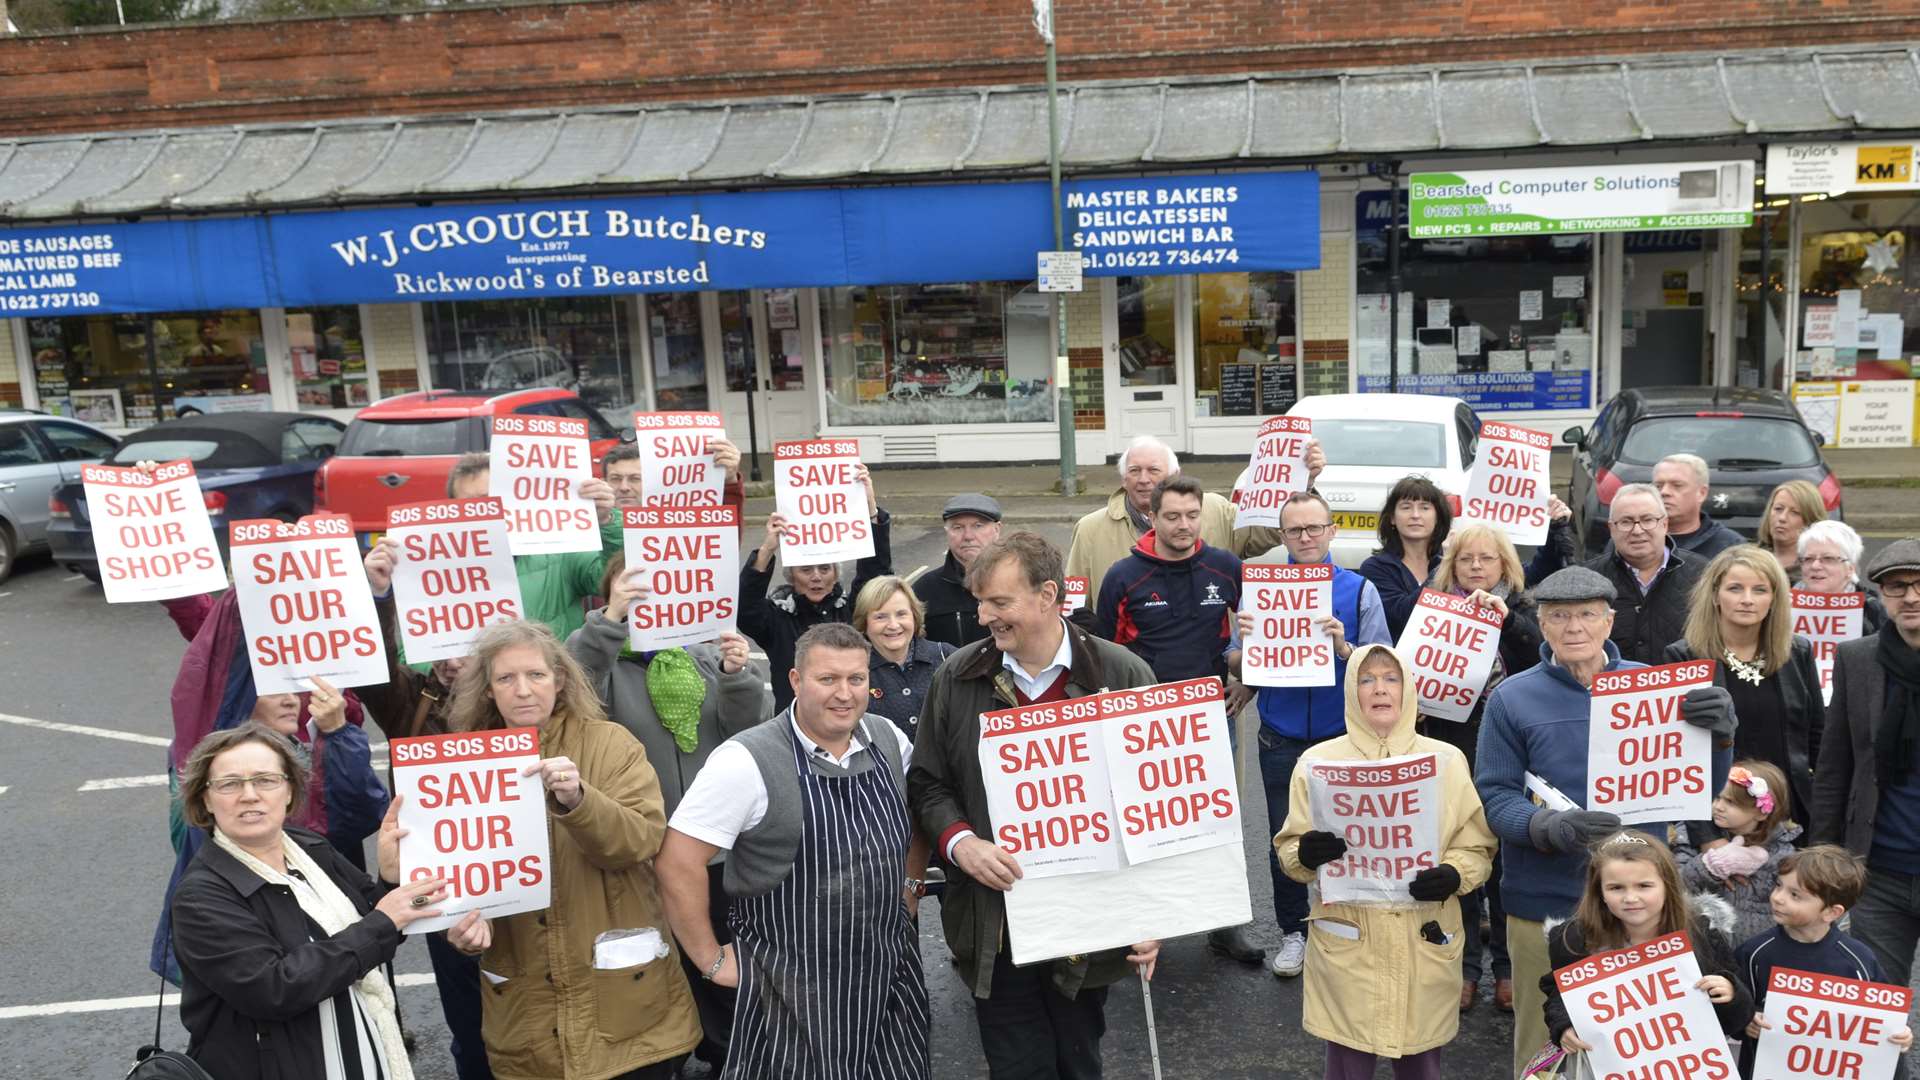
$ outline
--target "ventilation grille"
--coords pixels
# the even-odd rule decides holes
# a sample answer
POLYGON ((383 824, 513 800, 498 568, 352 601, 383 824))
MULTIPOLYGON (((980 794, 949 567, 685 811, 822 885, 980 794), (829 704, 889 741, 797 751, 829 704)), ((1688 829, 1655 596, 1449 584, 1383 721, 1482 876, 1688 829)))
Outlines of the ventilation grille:
POLYGON ((937 436, 930 435, 897 436, 889 435, 884 437, 884 450, 886 463, 911 462, 938 463, 937 436))

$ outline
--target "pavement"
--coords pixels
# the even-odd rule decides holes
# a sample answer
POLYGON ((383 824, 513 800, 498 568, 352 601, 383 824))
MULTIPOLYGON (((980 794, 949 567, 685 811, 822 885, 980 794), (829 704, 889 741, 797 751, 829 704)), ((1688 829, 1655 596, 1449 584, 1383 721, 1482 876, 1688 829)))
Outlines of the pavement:
MULTIPOLYGON (((1077 471, 1081 495, 1066 497, 1059 495, 1059 463, 881 467, 875 470, 875 482, 882 501, 899 526, 938 524, 945 501, 955 492, 980 491, 999 499, 1010 523, 1072 523, 1085 513, 1103 505, 1119 483, 1112 465, 1083 463, 1077 471)), ((1886 539, 1920 534, 1920 462, 1920 448, 1896 449, 1827 449, 1824 456, 1843 483, 1845 519, 1865 536, 1886 539)), ((1246 463, 1244 458, 1182 461, 1182 471, 1201 480, 1211 490, 1228 491, 1246 463)), ((762 519, 774 509, 771 488, 771 460, 762 456, 763 482, 747 484, 746 514, 750 520, 762 519)), ((1563 493, 1570 479, 1571 454, 1563 449, 1553 453, 1553 485, 1563 493)))

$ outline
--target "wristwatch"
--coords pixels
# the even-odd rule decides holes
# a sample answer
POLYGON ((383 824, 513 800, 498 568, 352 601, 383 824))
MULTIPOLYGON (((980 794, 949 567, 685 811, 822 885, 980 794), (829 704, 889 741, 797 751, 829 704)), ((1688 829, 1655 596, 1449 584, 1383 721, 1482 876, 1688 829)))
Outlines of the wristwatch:
POLYGON ((917 898, 923 898, 926 894, 926 886, 923 879, 909 877, 904 880, 904 888, 907 893, 917 898))

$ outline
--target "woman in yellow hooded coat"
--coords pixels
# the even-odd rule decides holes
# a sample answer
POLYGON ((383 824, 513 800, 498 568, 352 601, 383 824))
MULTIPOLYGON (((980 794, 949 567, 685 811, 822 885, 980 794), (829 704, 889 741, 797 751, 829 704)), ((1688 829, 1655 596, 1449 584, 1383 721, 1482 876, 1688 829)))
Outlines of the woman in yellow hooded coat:
POLYGON ((1391 1058, 1395 1080, 1439 1079, 1441 1050, 1456 1035, 1465 933, 1458 898, 1486 881, 1496 846, 1464 755, 1452 745, 1416 734, 1417 706, 1412 673, 1390 647, 1372 645, 1358 649, 1347 666, 1346 734, 1311 747, 1302 756, 1292 778, 1288 817, 1273 841, 1283 870, 1298 882, 1313 883, 1320 867, 1346 859, 1347 838, 1315 824, 1308 777, 1315 762, 1364 762, 1432 753, 1438 766, 1439 817, 1437 860, 1410 879, 1399 897, 1366 902, 1323 903, 1317 887, 1312 894, 1305 973, 1304 1028, 1328 1042, 1326 1076, 1331 1080, 1373 1077, 1376 1057, 1391 1058))

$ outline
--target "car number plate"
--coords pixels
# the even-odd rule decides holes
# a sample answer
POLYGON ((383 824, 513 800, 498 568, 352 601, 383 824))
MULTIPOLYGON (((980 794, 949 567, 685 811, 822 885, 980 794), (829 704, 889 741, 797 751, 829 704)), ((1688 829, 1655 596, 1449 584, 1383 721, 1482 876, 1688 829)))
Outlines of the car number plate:
POLYGON ((1335 512, 1331 515, 1333 524, 1340 529, 1370 530, 1376 530, 1378 526, 1378 513, 1347 512, 1335 512))

